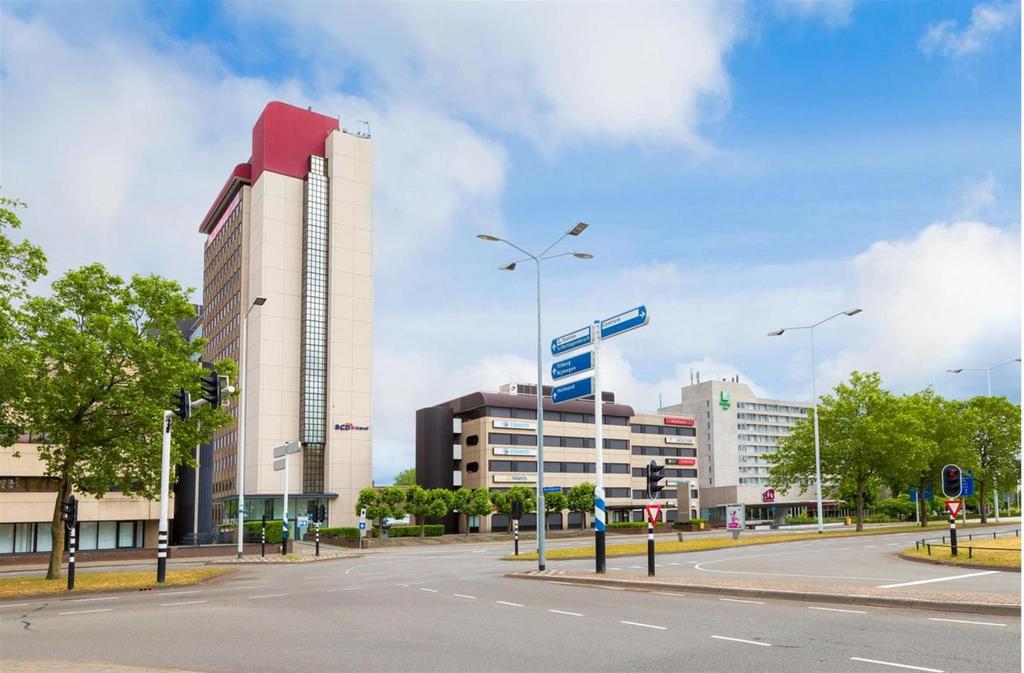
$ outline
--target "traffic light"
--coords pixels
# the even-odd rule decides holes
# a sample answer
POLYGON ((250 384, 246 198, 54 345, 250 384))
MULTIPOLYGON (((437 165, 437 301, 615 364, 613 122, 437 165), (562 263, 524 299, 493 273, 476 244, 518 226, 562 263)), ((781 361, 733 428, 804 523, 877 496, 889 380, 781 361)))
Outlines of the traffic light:
POLYGON ((511 513, 512 519, 516 520, 520 520, 522 518, 523 510, 523 506, 522 502, 516 500, 512 502, 511 509, 511 513))
POLYGON ((191 397, 187 390, 181 389, 173 396, 174 404, 173 412, 183 421, 188 421, 191 416, 191 397))
POLYGON ((77 522, 77 499, 73 495, 61 503, 61 520, 65 523, 68 528, 73 528, 77 522))
POLYGON ((649 498, 655 499, 658 493, 664 489, 664 486, 657 483, 664 479, 665 465, 657 465, 656 461, 652 460, 648 466, 647 471, 647 490, 649 498))
POLYGON ((316 518, 317 522, 322 523, 326 523, 326 504, 319 504, 317 507, 317 513, 316 518))
POLYGON ((945 466, 942 471, 942 484, 943 494, 948 498, 956 498, 961 496, 962 492, 962 472, 958 466, 950 464, 945 466))
POLYGON ((221 378, 215 370, 211 370, 209 375, 201 377, 202 396, 211 406, 216 407, 220 406, 222 401, 222 395, 221 378))

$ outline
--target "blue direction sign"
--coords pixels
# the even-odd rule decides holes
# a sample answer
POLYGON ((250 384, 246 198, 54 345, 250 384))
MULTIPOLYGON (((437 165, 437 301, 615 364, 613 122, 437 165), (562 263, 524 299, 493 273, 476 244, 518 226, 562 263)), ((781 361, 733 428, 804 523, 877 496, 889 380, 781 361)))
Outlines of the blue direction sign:
POLYGON ((962 491, 961 495, 965 497, 975 496, 973 473, 973 470, 964 470, 962 480, 962 491))
POLYGON ((593 340, 593 331, 591 326, 586 327, 564 335, 552 340, 551 345, 551 351, 552 355, 559 355, 584 346, 591 344, 593 340))
POLYGON ((555 492, 561 492, 562 488, 561 486, 546 486, 542 489, 544 493, 555 492))
POLYGON ((649 319, 646 306, 642 305, 635 308, 607 319, 600 323, 600 339, 606 339, 630 330, 641 327, 647 324, 649 319))
POLYGON ((593 369, 593 353, 589 351, 552 364, 551 369, 552 379, 557 380, 577 373, 581 373, 593 369))
POLYGON ((593 377, 587 377, 560 386, 554 387, 552 394, 552 401, 557 404, 593 394, 593 377))
MULTIPOLYGON (((918 491, 916 487, 912 486, 909 489, 909 494, 911 502, 916 502, 918 499, 918 491)), ((933 499, 933 492, 931 486, 925 488, 924 494, 924 498, 927 502, 933 499)))

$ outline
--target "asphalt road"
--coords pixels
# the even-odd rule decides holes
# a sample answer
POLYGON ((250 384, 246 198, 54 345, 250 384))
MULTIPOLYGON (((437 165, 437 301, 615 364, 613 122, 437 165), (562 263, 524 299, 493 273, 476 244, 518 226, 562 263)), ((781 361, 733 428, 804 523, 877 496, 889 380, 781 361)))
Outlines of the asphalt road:
MULTIPOLYGON (((679 595, 591 588, 507 578, 502 575, 524 565, 498 560, 508 549, 489 544, 388 550, 357 559, 288 566, 252 566, 214 586, 0 603, 0 659, 155 665, 203 671, 271 672, 372 671, 612 671, 861 672, 907 670, 936 671, 1020 671, 1020 618, 765 600, 728 600, 710 595, 679 595)), ((799 569, 808 563, 832 572, 848 572, 841 558, 860 558, 857 573, 870 576, 864 569, 886 554, 886 544, 903 538, 873 537, 877 556, 859 556, 832 546, 850 541, 822 540, 784 548, 799 555, 747 559, 767 571, 780 564, 799 569)), ((877 571, 878 577, 913 580, 934 572, 931 566, 896 561, 902 565, 877 571)), ((662 556, 660 572, 701 572, 681 562, 697 559, 695 554, 662 556)), ((783 547, 757 547, 742 553, 782 552, 783 547)), ((709 566, 738 569, 731 560, 709 566)), ((968 579, 937 583, 933 586, 975 582, 968 579)))

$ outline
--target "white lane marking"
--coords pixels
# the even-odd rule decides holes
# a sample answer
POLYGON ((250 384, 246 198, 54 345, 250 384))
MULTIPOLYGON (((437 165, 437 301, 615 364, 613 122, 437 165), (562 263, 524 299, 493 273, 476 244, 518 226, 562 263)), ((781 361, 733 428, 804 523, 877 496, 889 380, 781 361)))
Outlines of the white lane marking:
POLYGON ((362 587, 347 587, 343 588, 335 588, 329 589, 326 591, 330 592, 351 591, 360 590, 362 587))
POLYGON ((436 593, 438 593, 438 590, 436 589, 424 587, 420 587, 419 590, 427 592, 436 593))
POLYGON ((583 617, 584 615, 580 613, 565 611, 554 609, 547 610, 552 613, 566 615, 570 616, 583 617))
POLYGON ((194 601, 188 601, 169 603, 162 603, 161 605, 162 607, 175 606, 186 605, 203 604, 208 602, 205 600, 196 600, 194 601))
POLYGON ((271 594, 251 596, 247 597, 250 599, 259 599, 288 596, 290 594, 284 593, 279 594, 271 594))
POLYGON ((353 569, 353 567, 351 567, 346 569, 344 574, 348 575, 349 574, 350 574, 353 569))
POLYGON ((329 577, 330 576, 324 575, 321 575, 317 576, 311 576, 305 579, 325 579, 329 577))
POLYGON ((855 657, 850 657, 850 660, 883 665, 900 668, 923 671, 930 673, 944 673, 944 671, 940 669, 929 668, 891 662, 855 657))
POLYGON ((930 621, 946 622, 979 625, 1002 627, 1008 626, 1004 623, 996 623, 976 621, 955 619, 937 618, 929 618, 930 621))
POLYGON ((893 588, 931 583, 941 582, 987 575, 999 572, 1000 571, 984 571, 930 579, 913 581, 896 583, 892 584, 880 585, 876 588, 893 588))
POLYGON ((421 581, 416 581, 398 584, 396 585, 398 586, 407 588, 408 587, 426 583, 432 580, 423 580, 421 581))
POLYGON ((895 542, 893 543, 886 543, 886 546, 897 546, 901 544, 899 543, 895 543, 895 542))
POLYGON ((186 591, 174 591, 160 592, 156 594, 150 594, 152 595, 164 597, 184 595, 201 593, 201 590, 190 590, 186 591))
POLYGON ((523 604, 499 600, 497 600, 496 603, 508 606, 519 607, 523 607, 523 604))
POLYGON ((69 615, 90 613, 107 612, 113 610, 110 608, 103 609, 95 609, 74 611, 58 612, 58 615, 69 615))
POLYGON ((28 603, 16 603, 12 604, 0 604, 0 608, 4 608, 19 607, 27 606, 30 604, 28 603))
POLYGON ((828 611, 844 613, 861 614, 866 614, 866 611, 845 609, 841 609, 824 607, 819 607, 809 606, 808 609, 824 611, 828 611))
POLYGON ((677 562, 672 562, 667 565, 674 566, 678 566, 681 565, 677 562))
POLYGON ((737 642, 754 645, 761 646, 765 646, 769 647, 772 645, 770 643, 748 640, 737 638, 714 635, 712 635, 711 638, 722 640, 737 642))
POLYGON ((764 604, 764 601, 747 600, 741 599, 723 598, 719 598, 720 601, 735 602, 739 603, 758 604, 764 604))
POLYGON ((599 588, 610 590, 613 590, 624 591, 625 589, 621 587, 610 586, 604 585, 598 585, 598 589, 599 588))
POLYGON ((651 591, 650 593, 666 596, 676 597, 679 596, 685 596, 685 594, 677 592, 651 591))
POLYGON ((71 602, 101 601, 110 600, 115 600, 120 597, 114 596, 110 597, 101 597, 85 598, 71 599, 71 602))
POLYGON ((667 630, 667 627, 655 625, 636 622, 622 620, 620 623, 624 624, 653 629, 660 630, 667 630))
POLYGON ((618 571, 623 569, 620 567, 610 567, 609 569, 614 571, 618 571))
POLYGON ((453 596, 468 599, 474 599, 477 597, 473 596, 459 593, 453 593, 453 596))
POLYGON ((643 569, 643 566, 637 565, 629 565, 631 566, 627 566, 631 569, 643 569))
POLYGON ((698 564, 701 562, 699 561, 687 561, 687 564, 698 564))
POLYGON ((488 550, 476 550, 472 551, 472 553, 477 554, 488 553, 488 550))

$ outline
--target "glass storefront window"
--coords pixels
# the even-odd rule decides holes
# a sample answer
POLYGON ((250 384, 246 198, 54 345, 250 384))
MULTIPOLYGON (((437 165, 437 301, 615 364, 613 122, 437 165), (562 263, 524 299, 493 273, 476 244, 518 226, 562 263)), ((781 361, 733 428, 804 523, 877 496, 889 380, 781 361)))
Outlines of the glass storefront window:
POLYGON ((36 551, 41 552, 49 552, 52 548, 51 527, 51 523, 46 522, 36 524, 36 551))
POLYGON ((13 552, 14 544, 14 524, 0 524, 0 553, 9 553, 13 552))
POLYGON ((134 541, 134 536, 135 522, 118 522, 118 536, 117 547, 130 548, 135 546, 134 541))
POLYGON ((98 536, 97 549, 114 549, 117 545, 117 522, 109 521, 107 522, 98 522, 98 536))
POLYGON ((97 547, 97 522, 83 522, 79 524, 79 536, 77 542, 77 548, 80 550, 95 550, 97 547))

